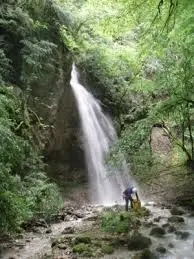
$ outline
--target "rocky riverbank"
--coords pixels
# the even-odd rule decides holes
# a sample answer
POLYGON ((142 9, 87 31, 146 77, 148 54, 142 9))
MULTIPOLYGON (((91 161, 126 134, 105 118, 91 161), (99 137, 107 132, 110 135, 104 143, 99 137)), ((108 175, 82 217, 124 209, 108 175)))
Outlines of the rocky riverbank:
POLYGON ((43 219, 35 222, 30 222, 23 226, 26 230, 25 234, 18 235, 14 241, 1 243, 1 258, 8 259, 47 259, 100 258, 120 259, 124 258, 139 259, 148 258, 152 259, 157 258, 168 258, 172 259, 181 258, 194 258, 194 248, 193 244, 194 236, 194 219, 192 214, 181 209, 174 207, 170 208, 169 206, 152 204, 147 204, 141 210, 135 211, 125 212, 123 206, 116 205, 112 207, 93 206, 89 205, 78 208, 66 207, 60 214, 54 215, 56 223, 49 225, 43 219))

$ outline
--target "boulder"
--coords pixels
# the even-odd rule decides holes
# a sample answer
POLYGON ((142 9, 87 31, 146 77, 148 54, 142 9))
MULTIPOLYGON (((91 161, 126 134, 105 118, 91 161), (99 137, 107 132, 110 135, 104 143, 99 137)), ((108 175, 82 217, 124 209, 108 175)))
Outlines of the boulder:
POLYGON ((169 225, 168 230, 167 232, 170 233, 172 233, 176 231, 176 230, 175 226, 171 225, 169 225))
POLYGON ((184 223, 184 218, 179 216, 170 216, 172 217, 168 218, 168 221, 172 223, 184 223))
POLYGON ((162 254, 164 254, 168 251, 167 250, 166 248, 162 246, 158 246, 156 249, 156 251, 162 254))
POLYGON ((179 239, 186 240, 190 235, 190 233, 185 231, 176 231, 175 233, 179 239))
POLYGON ((130 250, 141 250, 149 247, 151 244, 152 243, 150 238, 147 237, 142 235, 142 234, 137 231, 134 231, 128 238, 127 243, 129 251, 130 250))
POLYGON ((165 235, 165 230, 161 227, 156 227, 152 228, 152 229, 150 233, 150 235, 157 237, 161 237, 165 235))
POLYGON ((184 211, 176 207, 173 207, 170 211, 172 215, 178 215, 179 216, 184 214, 184 211))
POLYGON ((174 245, 171 243, 169 243, 168 246, 170 248, 174 248, 174 245))

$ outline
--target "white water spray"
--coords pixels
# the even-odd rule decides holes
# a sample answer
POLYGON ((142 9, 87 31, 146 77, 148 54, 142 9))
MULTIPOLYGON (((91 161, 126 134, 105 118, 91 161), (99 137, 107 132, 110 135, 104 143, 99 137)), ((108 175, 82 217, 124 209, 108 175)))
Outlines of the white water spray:
POLYGON ((70 83, 72 87, 77 103, 80 116, 83 135, 84 146, 86 158, 86 162, 88 170, 90 190, 90 199, 93 203, 104 204, 112 204, 116 202, 120 202, 122 197, 122 193, 125 188, 132 183, 125 160, 123 158, 122 164, 122 168, 117 169, 113 168, 107 167, 105 163, 106 155, 108 154, 113 143, 116 141, 117 137, 116 133, 111 121, 108 117, 104 115, 98 101, 79 83, 78 74, 77 70, 75 65, 73 64, 70 83))

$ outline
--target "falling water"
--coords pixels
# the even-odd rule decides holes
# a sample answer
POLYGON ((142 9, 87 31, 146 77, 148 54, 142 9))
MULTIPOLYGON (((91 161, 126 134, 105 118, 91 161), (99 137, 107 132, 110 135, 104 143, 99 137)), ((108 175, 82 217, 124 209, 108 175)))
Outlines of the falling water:
POLYGON ((106 204, 112 204, 120 201, 122 195, 122 191, 126 188, 129 183, 131 183, 128 170, 126 164, 125 160, 123 159, 121 168, 111 168, 106 165, 105 161, 106 157, 109 152, 112 145, 117 139, 116 133, 111 121, 103 112, 98 102, 79 82, 78 76, 79 76, 75 65, 73 65, 72 70, 70 83, 72 87, 77 103, 80 116, 83 135, 83 139, 87 166, 89 179, 90 191, 90 198, 93 203, 106 204))

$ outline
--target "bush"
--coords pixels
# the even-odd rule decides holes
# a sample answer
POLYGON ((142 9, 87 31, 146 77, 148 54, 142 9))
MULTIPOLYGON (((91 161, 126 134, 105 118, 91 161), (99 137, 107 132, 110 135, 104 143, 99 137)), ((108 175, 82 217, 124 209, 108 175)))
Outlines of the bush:
POLYGON ((106 212, 101 215, 100 222, 102 230, 106 232, 117 233, 127 233, 129 230, 130 226, 132 222, 131 218, 129 214, 124 212, 106 212))

